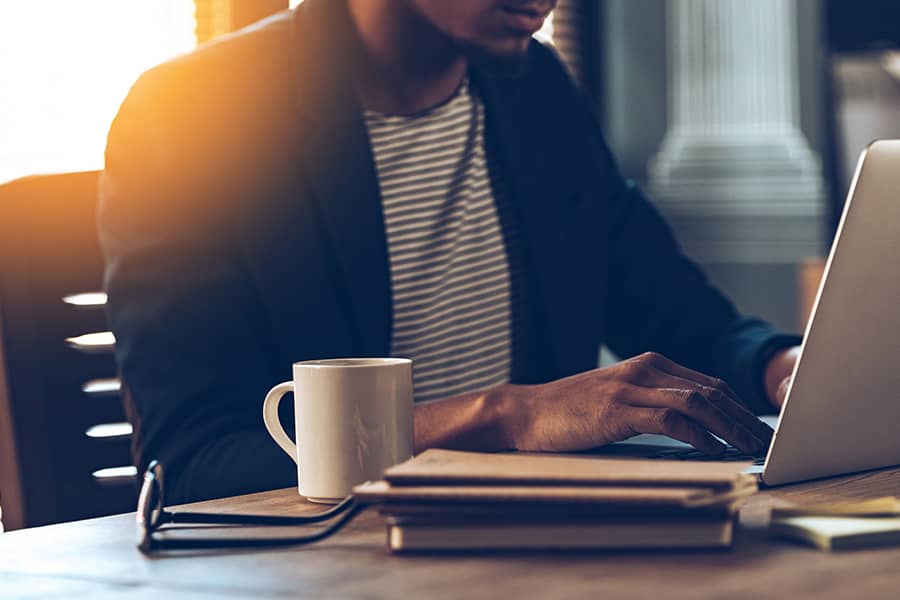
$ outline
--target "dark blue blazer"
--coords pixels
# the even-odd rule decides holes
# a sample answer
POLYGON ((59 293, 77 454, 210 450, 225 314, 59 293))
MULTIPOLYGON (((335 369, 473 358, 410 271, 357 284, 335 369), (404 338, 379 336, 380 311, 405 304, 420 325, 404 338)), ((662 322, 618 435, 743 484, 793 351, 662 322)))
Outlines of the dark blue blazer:
MULTIPOLYGON (((117 340, 116 356, 130 391, 125 404, 135 428, 136 461, 141 468, 154 457, 166 464, 168 501, 175 502, 296 485, 296 468, 265 433, 260 413, 264 394, 274 384, 290 378, 292 361, 328 357, 388 355, 392 314, 388 260, 377 178, 364 123, 352 89, 359 44, 343 1, 309 0, 302 5, 149 71, 136 82, 111 128, 100 192, 99 232, 107 261, 108 316, 117 340)), ((762 394, 762 357, 774 348, 795 343, 796 338, 779 335, 763 322, 744 318, 679 249, 668 227, 635 185, 621 177, 593 115, 553 53, 535 41, 525 73, 507 78, 472 69, 470 75, 485 102, 488 149, 509 198, 500 219, 518 234, 508 253, 524 274, 514 285, 513 380, 520 383, 543 382, 595 368, 601 343, 623 357, 652 350, 692 368, 725 378, 755 411, 771 410, 762 394)))

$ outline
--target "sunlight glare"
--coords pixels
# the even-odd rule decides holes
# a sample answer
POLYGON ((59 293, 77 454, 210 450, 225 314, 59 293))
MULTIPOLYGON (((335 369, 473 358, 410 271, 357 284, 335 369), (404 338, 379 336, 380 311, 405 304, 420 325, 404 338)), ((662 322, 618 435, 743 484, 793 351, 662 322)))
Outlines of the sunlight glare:
POLYGON ((196 45, 194 0, 44 0, 3 0, 0 4, 0 182, 28 174, 97 169, 102 168, 106 136, 112 119, 131 85, 142 72, 174 55, 191 50, 196 45))
MULTIPOLYGON (((142 72, 175 55, 189 51, 196 45, 195 0, 42 0, 0 0, 0 182, 31 174, 101 169, 109 126, 129 88, 142 72)), ((552 14, 536 37, 552 42, 552 14)), ((303 0, 288 0, 293 9, 303 0)))

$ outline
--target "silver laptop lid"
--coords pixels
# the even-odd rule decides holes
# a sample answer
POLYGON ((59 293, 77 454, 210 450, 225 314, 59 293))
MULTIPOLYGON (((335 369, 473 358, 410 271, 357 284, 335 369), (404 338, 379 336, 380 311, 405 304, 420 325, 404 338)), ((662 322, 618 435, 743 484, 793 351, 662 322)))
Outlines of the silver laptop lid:
POLYGON ((900 464, 900 139, 874 142, 861 154, 806 332, 802 350, 763 472, 763 482, 774 485, 900 464))

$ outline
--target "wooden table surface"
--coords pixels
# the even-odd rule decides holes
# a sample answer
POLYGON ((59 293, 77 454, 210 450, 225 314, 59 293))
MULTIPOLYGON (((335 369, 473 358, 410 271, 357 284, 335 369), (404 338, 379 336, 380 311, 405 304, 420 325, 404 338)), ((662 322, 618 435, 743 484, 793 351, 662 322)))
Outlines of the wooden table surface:
MULTIPOLYGON (((786 541, 769 539, 765 531, 770 506, 785 501, 828 501, 900 495, 900 468, 762 491, 751 499, 741 512, 741 526, 734 549, 723 551, 613 551, 585 553, 465 554, 430 556, 391 556, 385 549, 385 531, 379 516, 367 511, 337 536, 308 547, 263 551, 202 552, 147 559, 135 549, 134 515, 122 515, 0 534, 0 598, 105 598, 126 595, 131 598, 263 598, 287 595, 320 597, 541 598, 586 596, 608 598, 770 598, 863 599, 900 597, 900 547, 827 553, 786 541)), ((191 505, 194 510, 272 514, 303 514, 321 509, 302 500, 294 488, 191 505)))

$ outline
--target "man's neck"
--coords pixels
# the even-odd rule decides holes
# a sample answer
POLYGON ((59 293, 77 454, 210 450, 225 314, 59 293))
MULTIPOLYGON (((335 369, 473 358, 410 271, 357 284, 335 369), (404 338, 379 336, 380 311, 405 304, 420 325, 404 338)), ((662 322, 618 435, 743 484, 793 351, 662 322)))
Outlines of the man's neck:
POLYGON ((364 65, 355 84, 357 93, 364 108, 382 113, 403 115, 414 114, 439 104, 452 96, 465 76, 467 66, 465 58, 452 41, 416 14, 402 2, 395 0, 347 0, 351 15, 362 43, 364 65))

